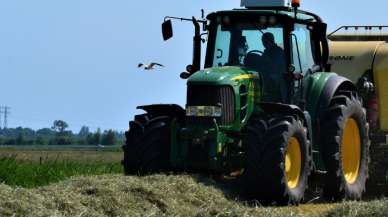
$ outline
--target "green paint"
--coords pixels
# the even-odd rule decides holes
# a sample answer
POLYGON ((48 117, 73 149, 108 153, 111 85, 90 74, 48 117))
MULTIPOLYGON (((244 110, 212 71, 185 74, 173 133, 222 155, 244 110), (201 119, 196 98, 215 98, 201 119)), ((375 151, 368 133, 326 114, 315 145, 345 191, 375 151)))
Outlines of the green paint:
MULTIPOLYGON (((312 75, 308 76, 304 82, 305 82, 305 87, 306 94, 305 92, 306 100, 306 109, 309 113, 310 114, 313 121, 317 118, 316 115, 317 108, 319 101, 320 96, 329 78, 333 76, 338 76, 334 73, 322 72, 317 72, 312 75)), ((314 122, 313 125, 314 127, 314 122)))
MULTIPOLYGON (((318 128, 317 116, 317 112, 319 104, 320 97, 324 88, 327 83, 328 79, 334 76, 338 75, 334 73, 322 72, 318 72, 306 78, 305 83, 305 87, 306 87, 305 91, 306 101, 306 109, 309 113, 312 119, 312 123, 313 133, 315 133, 314 129, 318 128)), ((323 160, 319 151, 319 142, 317 136, 313 134, 313 139, 312 143, 313 151, 313 158, 315 166, 319 170, 325 170, 324 163, 323 165, 323 160)))
POLYGON ((239 67, 231 66, 227 66, 223 67, 215 67, 202 70, 195 73, 188 79, 188 85, 207 85, 224 86, 228 86, 232 87, 235 94, 235 119, 233 123, 229 125, 221 125, 220 128, 227 131, 240 131, 245 125, 248 122, 249 118, 253 113, 257 113, 261 111, 258 106, 259 101, 260 102, 262 94, 262 89, 260 85, 260 77, 257 72, 239 67), (241 108, 245 105, 241 105, 241 97, 244 97, 244 93, 240 93, 240 87, 245 86, 247 93, 247 103, 246 114, 241 118, 241 108), (245 77, 252 77, 250 78, 243 78, 245 77), (241 79, 235 79, 241 77, 241 79))

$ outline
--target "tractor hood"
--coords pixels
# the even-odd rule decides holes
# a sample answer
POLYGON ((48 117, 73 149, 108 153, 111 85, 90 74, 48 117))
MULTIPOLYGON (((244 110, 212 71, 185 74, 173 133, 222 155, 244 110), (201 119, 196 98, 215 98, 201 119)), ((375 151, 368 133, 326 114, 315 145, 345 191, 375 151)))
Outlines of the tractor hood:
POLYGON ((216 67, 204 69, 197 72, 190 76, 188 80, 188 84, 193 84, 216 85, 228 85, 237 86, 241 84, 241 82, 245 81, 252 79, 258 79, 259 75, 257 72, 243 68, 234 66, 227 66, 223 67, 216 67))

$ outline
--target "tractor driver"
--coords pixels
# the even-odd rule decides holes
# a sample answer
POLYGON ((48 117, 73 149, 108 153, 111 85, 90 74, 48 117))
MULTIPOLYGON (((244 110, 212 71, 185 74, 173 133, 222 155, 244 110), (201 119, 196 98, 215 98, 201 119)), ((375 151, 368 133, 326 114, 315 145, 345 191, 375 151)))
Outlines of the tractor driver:
POLYGON ((275 43, 275 39, 273 33, 267 32, 262 35, 261 41, 265 49, 263 53, 260 57, 259 62, 263 65, 260 67, 262 72, 264 87, 263 100, 266 101, 281 102, 285 102, 287 95, 287 87, 285 77, 286 69, 286 65, 285 54, 282 48, 281 48, 275 43))

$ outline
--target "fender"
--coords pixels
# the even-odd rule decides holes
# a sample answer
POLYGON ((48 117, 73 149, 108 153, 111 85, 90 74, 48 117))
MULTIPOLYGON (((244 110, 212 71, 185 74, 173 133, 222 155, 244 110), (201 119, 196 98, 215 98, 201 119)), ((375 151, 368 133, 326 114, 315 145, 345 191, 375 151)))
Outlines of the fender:
POLYGON ((312 124, 310 114, 306 111, 302 111, 298 106, 294 105, 278 103, 272 103, 264 102, 266 103, 261 103, 259 104, 262 110, 266 113, 276 113, 289 114, 297 116, 303 120, 308 130, 308 135, 307 135, 310 141, 313 142, 313 135, 310 133, 312 129, 312 124))
POLYGON ((259 103, 260 106, 265 113, 279 113, 296 115, 304 120, 305 118, 303 111, 297 106, 296 105, 292 105, 279 103, 261 102, 263 103, 259 103))
POLYGON ((137 106, 137 109, 141 109, 145 111, 151 115, 152 116, 161 116, 165 115, 173 117, 177 117, 180 120, 184 120, 185 114, 185 110, 180 106, 176 104, 150 104, 152 105, 147 105, 137 106))
POLYGON ((356 87, 351 81, 344 77, 340 76, 331 76, 327 81, 322 91, 317 105, 316 114, 316 118, 320 119, 325 111, 329 105, 331 100, 336 94, 338 91, 342 90, 357 91, 356 87))
POLYGON ((304 93, 306 101, 306 109, 310 114, 314 123, 319 119, 328 106, 333 96, 340 90, 347 90, 356 91, 357 89, 355 85, 351 81, 346 78, 339 76, 336 73, 318 72, 308 77, 308 79, 304 82, 308 83, 305 85, 306 89, 305 93, 304 93))

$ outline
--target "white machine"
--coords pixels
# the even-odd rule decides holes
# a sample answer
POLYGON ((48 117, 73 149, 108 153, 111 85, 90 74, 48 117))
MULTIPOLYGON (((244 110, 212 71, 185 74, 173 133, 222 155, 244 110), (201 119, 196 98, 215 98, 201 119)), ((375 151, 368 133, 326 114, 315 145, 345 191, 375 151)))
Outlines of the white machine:
POLYGON ((291 3, 290 0, 241 0, 241 6, 248 8, 263 7, 291 7, 291 3))

